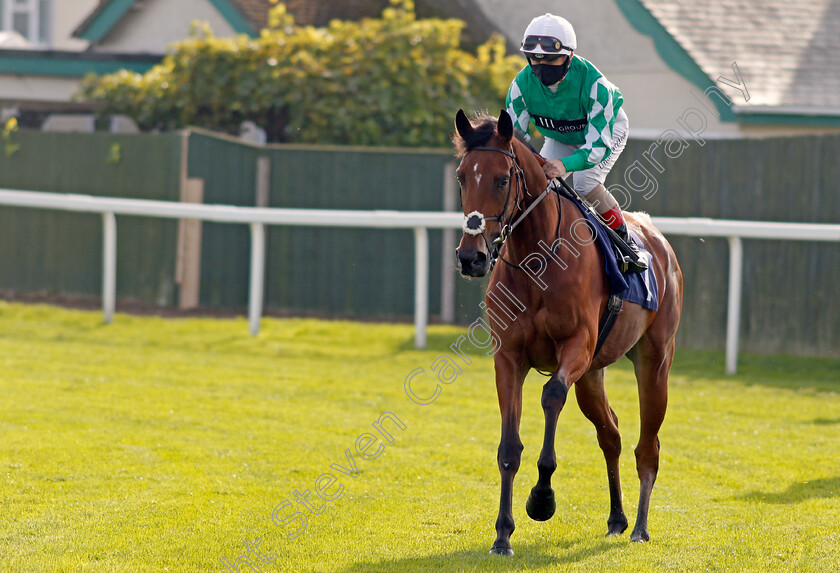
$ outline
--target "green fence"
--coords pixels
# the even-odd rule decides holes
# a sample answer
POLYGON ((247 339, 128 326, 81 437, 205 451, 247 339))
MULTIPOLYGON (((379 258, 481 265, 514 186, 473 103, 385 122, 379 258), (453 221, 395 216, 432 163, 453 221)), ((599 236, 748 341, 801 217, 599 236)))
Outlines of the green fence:
MULTIPOLYGON (((177 135, 131 135, 47 133, 22 130, 12 135, 15 152, 9 153, 0 148, 0 185, 4 188, 178 201, 179 195, 181 137, 177 135)), ((0 289, 32 293, 98 296, 101 292, 101 219, 98 215, 0 207, 0 289)), ((118 260, 117 297, 143 300, 172 306, 176 301, 174 275, 177 222, 161 220, 123 217, 118 224, 118 260)))
MULTIPOLYGON (((454 159, 450 150, 407 150, 288 146, 257 146, 195 130, 187 135, 54 134, 23 131, 13 134, 18 150, 10 156, 0 153, 1 187, 179 201, 186 176, 204 181, 204 202, 248 206, 354 209, 441 210, 444 167, 454 159)), ((631 140, 607 182, 625 186, 632 210, 644 210, 655 216, 701 216, 715 218, 840 223, 840 135, 753 140, 691 141, 678 157, 669 158, 650 141, 631 140), (648 184, 648 199, 637 189, 648 184)), ((266 306, 270 311, 345 317, 410 319, 413 311, 413 239, 410 231, 268 227, 266 306)), ((744 240, 744 297, 740 343, 745 351, 837 355, 840 348, 840 303, 834 295, 840 276, 840 245, 778 241, 744 240)), ((99 296, 101 271, 101 221, 97 216, 0 207, 0 290, 99 296)), ((729 253, 724 239, 671 237, 686 279, 685 304, 678 342, 691 347, 724 348, 729 253)), ((173 307, 180 301, 175 272, 178 256, 178 223, 170 221, 122 217, 118 219, 118 296, 173 307)), ((250 238, 246 225, 202 224, 200 302, 202 307, 244 309, 247 303, 250 238)), ((454 269, 454 253, 442 253, 442 230, 430 232, 430 311, 433 317, 441 313, 441 275, 444 264, 454 269)), ((456 279, 456 320, 467 323, 478 316, 484 282, 456 279)))
MULTIPOLYGON (((215 137, 199 133, 191 133, 189 137, 189 177, 202 179, 204 183, 204 203, 243 206, 255 206, 256 172, 257 160, 261 153, 259 148, 223 137, 215 137)), ((205 222, 202 233, 200 302, 202 306, 214 308, 247 308, 250 242, 249 228, 245 225, 233 225, 205 222)))
MULTIPOLYGON (((445 165, 454 161, 451 150, 406 150, 295 146, 253 146, 195 130, 189 140, 189 176, 205 181, 205 203, 223 203, 244 206, 257 206, 257 159, 266 158, 269 180, 264 204, 271 207, 304 208, 410 210, 439 211, 443 208, 442 190, 445 165)), ((344 229, 269 227, 267 248, 266 307, 272 311, 347 317, 408 319, 413 315, 413 238, 411 230, 344 229)), ((203 306, 244 308, 247 303, 250 238, 247 227, 204 224, 201 299, 203 306)), ((430 312, 433 317, 441 315, 442 231, 430 229, 430 312)), ((483 295, 481 281, 456 282, 456 320, 473 321, 480 311, 478 305, 483 295)), ((455 265, 454 253, 448 253, 452 269, 455 265)))
MULTIPOLYGON (((819 223, 840 223, 840 135, 745 140, 687 141, 688 147, 676 157, 670 159, 661 147, 656 149, 651 141, 631 140, 611 173, 607 183, 623 185, 631 198, 629 209, 645 211, 655 216, 693 217, 819 223), (658 184, 658 189, 649 199, 644 199, 645 175, 638 170, 641 165, 658 184)), ((741 348, 749 352, 840 355, 840 300, 835 296, 840 279, 840 244, 761 240, 744 240, 744 289, 741 328, 741 348)), ((670 236, 685 276, 685 299, 679 337, 680 345, 723 349, 724 341, 728 277, 728 250, 725 239, 702 239, 670 236)))

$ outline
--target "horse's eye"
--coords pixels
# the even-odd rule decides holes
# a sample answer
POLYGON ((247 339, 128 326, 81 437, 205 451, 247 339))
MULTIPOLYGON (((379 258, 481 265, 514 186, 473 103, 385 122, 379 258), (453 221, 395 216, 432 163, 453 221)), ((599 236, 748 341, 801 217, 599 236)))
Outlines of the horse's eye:
POLYGON ((455 176, 456 180, 459 185, 463 185, 463 176, 459 174, 455 176))
POLYGON ((510 180, 509 177, 503 177, 498 180, 497 185, 498 188, 503 190, 503 189, 507 187, 510 180))

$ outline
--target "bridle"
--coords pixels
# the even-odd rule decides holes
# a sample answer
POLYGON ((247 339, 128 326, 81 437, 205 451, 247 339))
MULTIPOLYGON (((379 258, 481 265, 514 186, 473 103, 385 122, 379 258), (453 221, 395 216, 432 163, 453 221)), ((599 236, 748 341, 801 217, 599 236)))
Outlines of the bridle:
MULTIPOLYGON (((526 209, 522 211, 520 199, 523 189, 526 196, 532 197, 527 187, 524 170, 519 165, 512 146, 509 150, 492 147, 473 147, 468 153, 472 151, 491 151, 500 153, 510 158, 512 164, 509 170, 510 177, 508 183, 508 188, 504 205, 500 214, 492 217, 486 217, 478 211, 474 211, 466 215, 462 227, 464 232, 471 235, 481 235, 490 257, 490 270, 494 268, 497 259, 501 260, 508 265, 520 270, 535 269, 532 265, 522 266, 511 262, 502 257, 500 252, 504 243, 516 227, 552 190, 559 192, 552 178, 545 189, 526 209), (498 221, 502 227, 499 237, 495 239, 491 245, 484 232, 486 221, 498 221), (508 208, 514 180, 516 180, 515 206, 508 221, 503 220, 508 208)), ((562 216, 558 218, 558 227, 557 234, 559 235, 562 216)), ((544 260, 538 264, 545 265, 548 257, 543 256, 544 260)), ((558 200, 558 210, 562 207, 558 200)), ((550 252, 552 256, 557 247, 550 252)))
POLYGON ((510 218, 512 220, 520 208, 521 185, 528 194, 527 185, 524 179, 524 172, 517 162, 511 146, 511 151, 490 147, 475 147, 470 151, 492 151, 500 153, 512 159, 509 171, 508 187, 504 205, 498 216, 486 217, 478 211, 474 211, 466 215, 463 225, 463 229, 465 233, 473 235, 481 234, 490 253, 495 249, 500 249, 506 237, 512 229, 511 221, 504 220, 509 204, 514 182, 516 180, 515 206, 510 218), (502 227, 500 236, 495 240, 492 249, 484 233, 486 221, 498 221, 502 227))

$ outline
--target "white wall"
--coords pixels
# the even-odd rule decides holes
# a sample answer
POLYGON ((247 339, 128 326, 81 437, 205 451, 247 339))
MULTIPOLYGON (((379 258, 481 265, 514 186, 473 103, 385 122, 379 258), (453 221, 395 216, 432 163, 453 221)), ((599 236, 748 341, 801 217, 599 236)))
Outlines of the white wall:
POLYGON ((197 20, 209 23, 214 34, 218 36, 229 36, 234 34, 234 30, 208 0, 143 0, 136 4, 96 47, 96 51, 117 52, 131 52, 164 53, 169 44, 188 38, 192 22, 197 20))
POLYGON ((41 101, 48 101, 65 102, 70 101, 71 97, 77 90, 80 84, 80 79, 33 76, 20 76, 0 75, 0 98, 8 100, 41 101))
POLYGON ((71 37, 73 32, 95 8, 99 4, 99 0, 52 0, 52 35, 50 48, 59 50, 80 51, 84 50, 88 45, 87 41, 71 37))

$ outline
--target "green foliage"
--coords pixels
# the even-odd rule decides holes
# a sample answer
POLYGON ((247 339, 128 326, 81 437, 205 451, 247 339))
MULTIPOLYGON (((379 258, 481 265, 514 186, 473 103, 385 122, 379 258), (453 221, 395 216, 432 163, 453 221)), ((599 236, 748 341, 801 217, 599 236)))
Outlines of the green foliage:
POLYGON ((11 157, 20 149, 20 145, 15 142, 13 136, 18 129, 17 119, 14 116, 8 119, 3 128, 1 137, 3 142, 4 152, 7 157, 11 157))
POLYGON ((120 144, 114 142, 110 148, 105 161, 109 164, 117 164, 120 162, 122 155, 122 149, 120 144))
POLYGON ((384 10, 380 18, 355 22, 334 20, 325 28, 296 25, 281 3, 271 10, 269 25, 255 40, 246 36, 217 39, 207 27, 196 26, 190 38, 175 45, 162 62, 144 75, 124 71, 100 77, 87 77, 79 97, 104 104, 106 113, 124 114, 136 120, 141 129, 170 129, 194 125, 236 133, 242 121, 251 120, 266 130, 270 141, 393 146, 447 146, 456 110, 501 109, 509 83, 522 64, 518 58, 506 55, 503 38, 495 37, 479 47, 474 55, 459 48, 463 21, 416 18, 412 0, 391 0, 392 6, 384 10))

